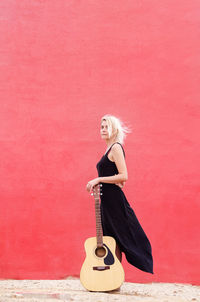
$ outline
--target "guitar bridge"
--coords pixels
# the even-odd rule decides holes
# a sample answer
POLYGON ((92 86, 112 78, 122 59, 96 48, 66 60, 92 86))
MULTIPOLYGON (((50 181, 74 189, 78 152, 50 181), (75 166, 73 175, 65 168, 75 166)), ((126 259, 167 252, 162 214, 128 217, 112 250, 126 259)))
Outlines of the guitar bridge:
POLYGON ((110 269, 110 266, 97 266, 93 267, 93 270, 102 271, 110 269))

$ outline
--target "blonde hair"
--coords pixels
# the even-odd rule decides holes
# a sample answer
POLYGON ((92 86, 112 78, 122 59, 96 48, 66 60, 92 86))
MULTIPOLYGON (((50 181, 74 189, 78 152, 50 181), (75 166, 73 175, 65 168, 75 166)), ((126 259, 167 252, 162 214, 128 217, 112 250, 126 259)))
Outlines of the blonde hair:
POLYGON ((130 128, 124 125, 122 121, 118 118, 112 115, 106 114, 101 119, 101 123, 102 123, 104 119, 108 124, 108 130, 109 138, 110 138, 112 134, 116 134, 116 141, 117 141, 122 144, 124 143, 124 140, 127 134, 131 132, 130 128))

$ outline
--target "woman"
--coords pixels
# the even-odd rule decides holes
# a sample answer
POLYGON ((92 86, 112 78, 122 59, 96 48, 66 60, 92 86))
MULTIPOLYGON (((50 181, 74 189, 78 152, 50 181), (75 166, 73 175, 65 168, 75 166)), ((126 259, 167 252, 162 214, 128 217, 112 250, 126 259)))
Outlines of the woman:
POLYGON ((125 153, 122 146, 125 136, 128 131, 126 127, 124 127, 119 119, 111 115, 104 115, 101 120, 101 129, 100 131, 102 139, 104 139, 107 145, 107 149, 101 160, 97 163, 98 177, 88 182, 86 188, 88 192, 92 192, 95 185, 102 183, 101 208, 103 236, 112 236, 116 241, 118 247, 116 253, 119 259, 121 260, 121 252, 124 252, 128 262, 141 270, 146 272, 153 273, 153 262, 150 243, 139 222, 133 210, 130 206, 126 198, 122 188, 128 179, 127 169, 125 159, 125 153))

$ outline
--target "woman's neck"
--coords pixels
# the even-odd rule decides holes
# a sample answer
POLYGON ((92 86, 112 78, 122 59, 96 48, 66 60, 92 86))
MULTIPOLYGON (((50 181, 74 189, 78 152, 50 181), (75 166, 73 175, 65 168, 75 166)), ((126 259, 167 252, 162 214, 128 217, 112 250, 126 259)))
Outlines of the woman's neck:
POLYGON ((112 145, 118 141, 116 140, 110 140, 106 142, 107 146, 107 150, 106 149, 106 153, 107 151, 112 145))

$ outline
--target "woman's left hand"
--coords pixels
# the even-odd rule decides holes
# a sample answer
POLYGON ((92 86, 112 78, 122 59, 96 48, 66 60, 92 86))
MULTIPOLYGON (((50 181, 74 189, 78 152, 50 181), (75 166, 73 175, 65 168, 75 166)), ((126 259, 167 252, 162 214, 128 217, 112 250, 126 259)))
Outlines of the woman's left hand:
POLYGON ((123 182, 117 183, 115 184, 118 186, 122 189, 124 187, 125 183, 124 180, 123 182))
POLYGON ((96 178, 92 180, 87 183, 86 188, 86 189, 88 192, 92 192, 93 188, 100 182, 99 178, 96 178))

